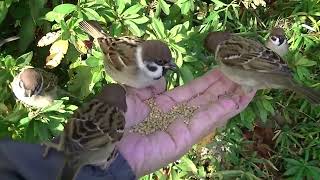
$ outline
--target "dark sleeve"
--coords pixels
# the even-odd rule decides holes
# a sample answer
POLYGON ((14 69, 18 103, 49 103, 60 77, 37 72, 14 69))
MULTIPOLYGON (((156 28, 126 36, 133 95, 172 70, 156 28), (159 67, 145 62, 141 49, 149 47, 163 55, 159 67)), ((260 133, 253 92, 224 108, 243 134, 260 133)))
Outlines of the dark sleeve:
MULTIPOLYGON (((3 180, 56 180, 57 174, 61 168, 63 164, 63 155, 53 150, 50 151, 48 156, 44 160, 42 156, 45 148, 37 144, 30 144, 18 142, 15 142, 11 140, 0 140, 0 179, 3 180)), ((115 161, 111 165, 107 170, 103 171, 99 167, 87 165, 88 166, 83 167, 77 177, 77 180, 132 180, 136 179, 136 178, 131 168, 123 156, 119 152, 119 155, 115 161)))

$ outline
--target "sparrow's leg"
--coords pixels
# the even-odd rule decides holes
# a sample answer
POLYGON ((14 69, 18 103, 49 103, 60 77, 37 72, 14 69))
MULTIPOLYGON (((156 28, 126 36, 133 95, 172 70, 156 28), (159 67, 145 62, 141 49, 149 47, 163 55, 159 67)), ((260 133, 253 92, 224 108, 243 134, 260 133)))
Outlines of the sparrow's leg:
POLYGON ((56 150, 57 151, 61 151, 63 150, 64 142, 64 138, 60 138, 59 141, 59 143, 58 144, 51 142, 45 142, 40 145, 45 146, 46 146, 44 151, 43 156, 44 158, 47 157, 48 154, 50 149, 52 148, 56 150))
POLYGON ((252 91, 253 93, 254 88, 250 86, 243 86, 241 87, 242 93, 240 93, 241 97, 243 94, 243 96, 251 93, 252 91))
MULTIPOLYGON (((240 89, 238 86, 236 86, 232 89, 230 90, 232 91, 227 91, 223 94, 218 96, 218 99, 224 98, 231 99, 232 99, 236 96, 234 95, 241 96, 246 96, 244 95, 248 94, 253 91, 253 88, 248 86, 244 86, 242 85, 240 89)), ((236 109, 239 109, 239 105, 237 103, 236 105, 236 109)))
POLYGON ((112 154, 108 154, 107 152, 106 157, 106 161, 99 167, 103 170, 104 170, 108 168, 111 164, 117 157, 119 153, 115 148, 111 153, 112 154))
MULTIPOLYGON (((234 95, 234 93, 232 92, 226 92, 223 94, 218 96, 218 100, 226 98, 229 99, 233 99, 234 95)), ((236 109, 239 109, 240 107, 237 103, 236 105, 236 109)))

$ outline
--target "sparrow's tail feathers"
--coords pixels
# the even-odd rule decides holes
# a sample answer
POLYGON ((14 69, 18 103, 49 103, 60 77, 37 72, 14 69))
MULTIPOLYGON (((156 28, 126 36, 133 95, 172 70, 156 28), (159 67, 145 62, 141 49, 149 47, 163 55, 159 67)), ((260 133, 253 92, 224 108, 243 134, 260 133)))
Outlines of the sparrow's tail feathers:
POLYGON ((102 28, 98 23, 86 21, 82 21, 79 23, 79 27, 84 31, 94 38, 96 39, 99 38, 104 38, 108 36, 104 33, 104 32, 102 28))
POLYGON ((58 178, 56 179, 59 180, 75 180, 80 169, 79 166, 78 166, 74 164, 72 165, 71 163, 67 163, 67 161, 65 161, 65 163, 61 172, 60 173, 58 178))
POLYGON ((302 86, 297 85, 293 87, 293 91, 294 90, 300 94, 302 94, 304 96, 313 104, 319 105, 320 103, 320 91, 307 87, 304 87, 302 86))

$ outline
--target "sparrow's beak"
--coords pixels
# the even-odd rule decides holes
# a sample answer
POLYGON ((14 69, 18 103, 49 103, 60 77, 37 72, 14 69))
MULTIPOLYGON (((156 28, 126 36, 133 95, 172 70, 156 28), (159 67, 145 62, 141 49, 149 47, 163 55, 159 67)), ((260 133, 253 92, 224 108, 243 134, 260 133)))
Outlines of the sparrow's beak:
POLYGON ((175 71, 179 68, 178 67, 173 60, 163 66, 165 69, 169 69, 173 71, 175 71))
POLYGON ((25 90, 25 96, 27 97, 31 97, 33 94, 34 93, 30 90, 25 90))

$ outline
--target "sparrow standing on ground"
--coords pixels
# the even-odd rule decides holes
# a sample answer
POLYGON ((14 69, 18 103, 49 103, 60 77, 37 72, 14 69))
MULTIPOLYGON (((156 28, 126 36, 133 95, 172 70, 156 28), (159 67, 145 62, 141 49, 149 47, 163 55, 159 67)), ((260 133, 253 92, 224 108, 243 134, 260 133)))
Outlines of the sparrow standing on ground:
POLYGON ((177 67, 173 61, 170 49, 166 44, 158 40, 145 40, 135 39, 128 37, 124 37, 116 38, 108 36, 96 22, 83 21, 79 23, 81 29, 97 40, 104 55, 104 62, 106 71, 115 81, 136 88, 143 88, 152 85, 165 74, 168 69, 175 70, 177 67))
POLYGON ((266 48, 267 47, 278 54, 278 55, 282 57, 282 58, 287 54, 289 46, 288 45, 287 39, 285 35, 285 31, 281 28, 273 28, 269 37, 265 44, 266 48))
POLYGON ((64 153, 65 157, 65 164, 58 179, 67 180, 75 179, 81 167, 89 164, 99 166, 103 169, 106 169, 116 157, 118 154, 115 144, 120 141, 123 135, 125 124, 125 118, 124 114, 127 110, 126 97, 126 93, 123 87, 117 84, 108 84, 97 96, 76 111, 66 125, 63 133, 60 137, 58 145, 50 142, 44 144, 47 146, 43 156, 46 157, 50 148, 53 148, 64 153))
POLYGON ((320 92, 307 87, 302 86, 296 83, 293 78, 292 73, 288 66, 285 62, 278 54, 256 41, 239 36, 226 32, 211 32, 206 36, 204 43, 205 48, 210 52, 215 54, 215 58, 219 65, 220 70, 231 80, 241 85, 244 92, 247 93, 253 90, 272 88, 285 88, 293 90, 305 96, 310 101, 315 104, 320 104, 320 92))
POLYGON ((12 90, 17 98, 25 104, 37 108, 41 108, 51 105, 57 94, 57 85, 58 81, 57 77, 53 74, 37 68, 25 68, 16 76, 11 84, 12 90))

